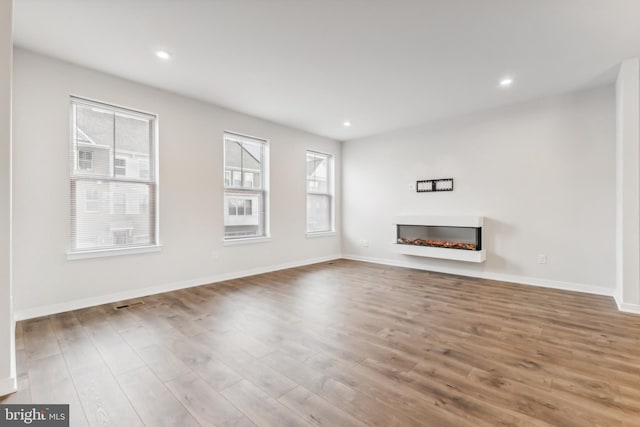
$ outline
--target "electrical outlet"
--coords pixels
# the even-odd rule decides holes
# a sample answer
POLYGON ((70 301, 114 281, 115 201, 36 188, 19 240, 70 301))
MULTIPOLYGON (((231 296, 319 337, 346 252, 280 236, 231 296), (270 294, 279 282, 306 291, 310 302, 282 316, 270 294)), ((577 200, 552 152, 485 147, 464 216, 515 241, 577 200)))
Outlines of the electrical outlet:
POLYGON ((538 264, 546 264, 547 262, 547 256, 544 254, 539 254, 537 258, 538 262, 538 264))
POLYGON ((369 245, 369 241, 365 239, 362 239, 360 243, 362 247, 368 247, 369 245))

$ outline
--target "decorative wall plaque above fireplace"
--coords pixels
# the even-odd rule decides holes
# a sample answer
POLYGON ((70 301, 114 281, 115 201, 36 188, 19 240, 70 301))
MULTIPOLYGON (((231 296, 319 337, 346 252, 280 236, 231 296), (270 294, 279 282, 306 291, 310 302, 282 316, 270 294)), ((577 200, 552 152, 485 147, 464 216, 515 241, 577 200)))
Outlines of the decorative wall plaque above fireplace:
POLYGON ((453 191, 453 178, 447 178, 445 179, 438 179, 422 180, 416 181, 416 191, 420 193, 423 192, 453 191))
POLYGON ((486 258, 486 251, 482 248, 483 217, 471 216, 398 216, 393 218, 396 229, 396 238, 394 245, 396 252, 408 255, 420 256, 483 263, 486 258))

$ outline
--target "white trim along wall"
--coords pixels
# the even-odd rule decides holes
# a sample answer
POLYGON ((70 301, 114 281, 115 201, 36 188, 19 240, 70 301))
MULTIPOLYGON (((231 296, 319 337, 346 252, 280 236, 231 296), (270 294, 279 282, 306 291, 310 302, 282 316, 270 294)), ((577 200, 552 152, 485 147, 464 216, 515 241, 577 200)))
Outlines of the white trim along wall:
POLYGON ((13 22, 13 1, 0 1, 0 397, 17 390, 16 373, 15 346, 15 324, 13 316, 12 269, 12 150, 13 146, 12 137, 12 82, 13 40, 12 36, 13 22))

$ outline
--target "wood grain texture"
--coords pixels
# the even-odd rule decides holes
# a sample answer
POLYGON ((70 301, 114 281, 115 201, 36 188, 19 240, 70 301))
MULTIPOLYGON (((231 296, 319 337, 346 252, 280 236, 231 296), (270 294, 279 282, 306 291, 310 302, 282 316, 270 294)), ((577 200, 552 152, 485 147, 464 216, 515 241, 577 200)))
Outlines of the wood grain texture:
POLYGON ((77 369, 72 372, 72 377, 80 398, 81 403, 90 425, 101 426, 142 426, 143 424, 105 363, 101 362, 93 365, 84 365, 82 369, 77 369))
POLYGON ((640 426, 640 316, 618 313, 612 298, 342 260, 244 278, 142 298, 144 304, 118 311, 109 304, 17 323, 16 335, 19 391, 3 402, 70 402, 73 425, 343 426, 417 427, 422 426, 640 426))
POLYGON ((147 426, 195 426, 200 425, 196 421, 168 390, 147 367, 143 367, 136 370, 121 374, 117 379, 140 417, 147 426))
POLYGON ((352 417, 342 410, 315 394, 307 390, 303 386, 298 386, 280 398, 279 401, 313 425, 324 426, 364 427, 365 424, 352 417))
POLYGON ((29 366, 28 371, 30 389, 32 401, 36 403, 45 403, 70 404, 70 426, 84 426, 88 425, 86 416, 80 404, 78 393, 74 385, 69 371, 62 355, 53 355, 51 356, 28 361, 29 366))
POLYGON ((304 420, 293 413, 280 403, 247 380, 244 380, 229 387, 222 392, 223 395, 250 418, 254 423, 260 426, 277 427, 308 427, 309 425, 304 420))
POLYGON ((176 397, 202 425, 213 425, 221 427, 238 427, 245 426, 250 427, 255 425, 242 413, 225 398, 208 385, 204 380, 194 373, 183 376, 167 383, 167 387, 171 390, 176 397))

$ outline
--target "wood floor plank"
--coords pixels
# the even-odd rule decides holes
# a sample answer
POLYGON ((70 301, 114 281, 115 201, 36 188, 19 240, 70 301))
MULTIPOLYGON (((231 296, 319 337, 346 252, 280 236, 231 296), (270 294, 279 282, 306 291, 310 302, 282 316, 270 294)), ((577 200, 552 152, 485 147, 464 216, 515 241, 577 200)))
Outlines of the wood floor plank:
POLYGON ((224 363, 216 358, 213 358, 196 365, 192 368, 208 385, 219 391, 242 380, 244 377, 235 370, 232 369, 224 363))
POLYGON ((350 385, 355 390, 361 393, 366 394, 393 407, 399 407, 406 408, 420 419, 432 419, 439 417, 448 422, 457 424, 472 423, 478 426, 492 426, 497 420, 502 424, 512 424, 516 422, 518 417, 511 414, 506 411, 501 411, 489 405, 483 405, 468 395, 459 395, 444 384, 431 383, 429 388, 419 391, 406 387, 399 387, 396 382, 388 380, 374 371, 362 365, 351 366, 340 361, 324 355, 318 355, 308 362, 310 366, 327 372, 332 376, 342 382, 350 385), (488 418, 493 421, 483 421, 488 418))
POLYGON ((88 422, 81 404, 76 390, 62 354, 58 354, 33 360, 29 360, 29 366, 28 371, 30 391, 33 403, 49 403, 70 404, 70 426, 87 426, 88 422))
POLYGON ((72 372, 78 369, 83 369, 87 366, 90 366, 104 361, 100 353, 92 341, 87 336, 86 338, 75 340, 70 343, 68 342, 60 345, 64 348, 63 354, 71 372, 72 372))
POLYGON ((26 321, 23 325, 24 343, 24 347, 29 360, 41 358, 62 353, 61 352, 52 328, 51 320, 48 316, 26 321))
POLYGON ((295 382, 266 365, 258 361, 246 363, 237 368, 242 375, 262 390, 274 398, 277 398, 288 392, 297 386, 295 382))
POLYGON ((156 325, 152 326, 147 324, 139 324, 125 330, 121 330, 119 334, 131 347, 135 349, 147 347, 151 345, 162 345, 166 343, 171 339, 175 339, 184 338, 179 332, 171 328, 161 328, 156 325))
MULTIPOLYGON (((167 343, 167 347, 175 356, 207 382, 210 386, 219 391, 244 379, 239 373, 217 357, 207 341, 201 335, 192 340, 188 340, 184 338, 171 340, 167 343)), ((243 356, 249 358, 245 353, 243 356)))
POLYGON ((156 375, 162 382, 165 382, 187 373, 192 372, 190 368, 168 350, 159 345, 154 344, 137 350, 137 352, 146 364, 156 375))
POLYGON ((92 366, 103 362, 102 357, 92 341, 84 327, 80 323, 73 312, 65 312, 67 313, 58 314, 51 317, 52 328, 70 371, 73 373, 74 370, 83 369, 87 366, 92 366))
MULTIPOLYGON (((357 417, 368 425, 383 427, 383 426, 402 427, 423 427, 424 423, 421 417, 415 418, 403 412, 402 408, 394 408, 364 393, 360 393, 347 385, 334 379, 322 371, 317 370, 282 353, 278 352, 267 355, 260 360, 312 391, 321 396, 334 405, 357 417)), ((430 419, 433 425, 446 426, 452 426, 457 425, 436 416, 430 419)), ((465 425, 463 422, 458 425, 465 425)))
MULTIPOLYGON (((251 355, 243 349, 237 346, 237 337, 230 338, 227 342, 227 334, 220 336, 215 336, 211 333, 199 335, 198 337, 202 343, 206 343, 210 346, 210 350, 214 356, 222 361, 262 390, 271 396, 277 398, 296 387, 297 384, 278 372, 265 365, 251 355)), ((272 353, 272 350, 265 353, 268 354, 272 353)))
POLYGON ((72 377, 85 413, 91 426, 143 426, 142 422, 134 410, 123 391, 104 362, 93 364, 88 364, 72 371, 72 377))
POLYGON ((184 405, 191 414, 201 425, 210 425, 220 427, 256 427, 253 423, 224 397, 207 384, 204 380, 194 373, 189 373, 166 383, 166 385, 180 402, 184 405))
POLYGON ((157 378, 148 367, 143 367, 136 370, 117 375, 117 379, 136 411, 146 426, 198 426, 199 424, 176 399, 173 395, 157 378))
MULTIPOLYGON (((104 307, 105 314, 108 321, 117 332, 122 332, 140 325, 141 323, 140 319, 133 314, 134 309, 129 309, 117 310, 112 307, 120 305, 121 304, 115 303, 104 307)), ((124 301, 123 304, 128 302, 124 301)))
POLYGON ((324 400, 324 399, 300 386, 299 386, 277 399, 283 404, 313 425, 322 426, 345 426, 364 427, 365 425, 345 412, 324 400))
POLYGON ((207 344, 202 341, 200 337, 196 339, 189 339, 182 337, 183 338, 172 339, 168 339, 166 345, 168 349, 188 366, 192 368, 200 364, 205 363, 215 358, 212 351, 207 344))
POLYGON ((131 370, 145 366, 144 362, 113 328, 108 322, 98 322, 96 323, 86 323, 85 328, 94 344, 100 353, 102 357, 114 374, 119 374, 131 370))
POLYGON ((273 398, 246 380, 240 382, 223 390, 222 394, 246 415, 250 419, 258 426, 271 427, 307 427, 310 425, 273 398))

